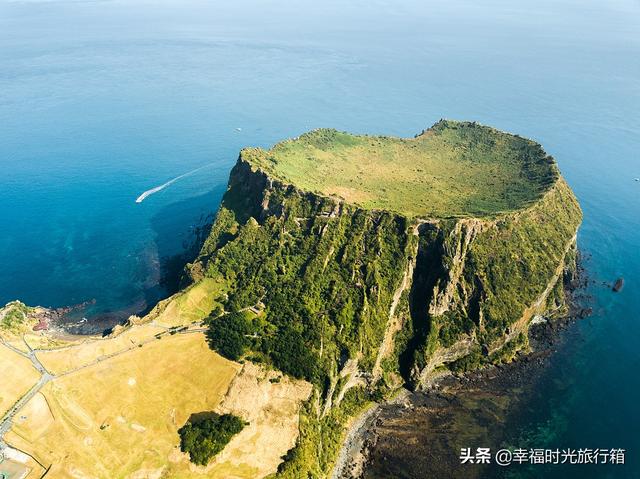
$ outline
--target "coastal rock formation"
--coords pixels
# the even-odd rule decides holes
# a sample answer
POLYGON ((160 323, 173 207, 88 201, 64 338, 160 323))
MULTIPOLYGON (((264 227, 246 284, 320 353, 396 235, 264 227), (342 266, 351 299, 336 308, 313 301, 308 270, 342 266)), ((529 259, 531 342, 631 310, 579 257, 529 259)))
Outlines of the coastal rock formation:
POLYGON ((198 259, 189 268, 190 279, 214 278, 224 284, 225 296, 218 299, 227 311, 245 311, 260 304, 260 314, 250 320, 246 358, 271 364, 288 374, 311 381, 316 389, 301 420, 299 445, 291 451, 279 474, 286 478, 309 474, 325 475, 333 466, 344 423, 370 400, 385 397, 402 385, 423 389, 439 374, 477 368, 484 364, 510 360, 518 350, 527 349, 527 328, 534 317, 566 314, 564 283, 572 279, 576 256, 576 233, 582 217, 580 207, 553 160, 536 142, 477 124, 442 120, 413 139, 351 135, 333 130, 317 130, 279 144, 270 150, 244 149, 232 171, 227 191, 211 231, 198 259))
POLYGON ((30 307, 19 301, 13 301, 0 308, 0 338, 9 340, 27 332, 44 330, 48 329, 50 321, 58 317, 59 315, 58 311, 40 307, 30 307))

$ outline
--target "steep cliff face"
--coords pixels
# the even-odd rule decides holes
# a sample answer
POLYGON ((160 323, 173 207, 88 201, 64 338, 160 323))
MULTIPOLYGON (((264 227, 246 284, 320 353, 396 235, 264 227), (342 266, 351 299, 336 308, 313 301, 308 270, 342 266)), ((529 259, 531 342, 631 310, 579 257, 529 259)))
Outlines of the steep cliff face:
POLYGON ((230 311, 264 303, 268 325, 259 333, 263 340, 258 352, 263 352, 278 366, 291 373, 305 376, 321 384, 344 368, 349 360, 357 361, 359 372, 371 372, 383 339, 396 293, 402 283, 408 263, 417 250, 417 239, 407 218, 383 211, 366 211, 333 199, 302 191, 273 179, 241 157, 231 174, 228 190, 209 238, 196 265, 191 268, 193 274, 225 278, 229 291, 225 309, 230 311), (310 362, 296 364, 305 371, 290 371, 280 348, 287 349, 295 340, 302 343, 310 362), (280 344, 283 336, 289 340, 280 344))
POLYGON ((413 352, 410 379, 417 384, 424 384, 440 366, 468 369, 487 361, 500 361, 500 355, 525 346, 527 329, 534 315, 546 316, 564 314, 566 308, 562 274, 575 268, 576 232, 581 219, 580 209, 572 193, 560 177, 544 196, 531 207, 488 220, 462 219, 423 225, 425 233, 418 257, 419 271, 425 278, 415 282, 411 299, 418 336, 422 338, 413 352))
MULTIPOLYGON (((493 188, 477 183, 474 176, 461 180, 467 199, 454 196, 455 214, 442 214, 443 202, 430 211, 431 198, 414 200, 422 206, 401 209, 402 202, 415 203, 403 189, 417 180, 404 177, 402 185, 382 185, 380 195, 388 194, 389 209, 377 208, 369 185, 346 190, 340 177, 323 188, 321 164, 299 173, 295 158, 285 158, 292 174, 284 174, 278 160, 290 154, 291 144, 285 142, 285 150, 244 149, 231 173, 229 185, 213 228, 198 260, 190 268, 191 278, 213 277, 226 283, 225 311, 238 311, 257 305, 265 312, 254 320, 249 359, 266 362, 294 376, 305 377, 316 384, 316 400, 308 413, 317 418, 329 417, 347 396, 351 405, 364 395, 385 393, 403 384, 421 388, 442 371, 471 369, 486 363, 508 359, 527 344, 526 331, 533 316, 562 314, 565 304, 562 273, 575 267, 575 236, 582 217, 578 203, 552 161, 536 143, 473 124, 442 122, 413 140, 407 140, 410 149, 423 147, 410 141, 441 141, 452 151, 447 160, 456 161, 456 154, 468 162, 462 171, 484 169, 508 186, 507 175, 536 185, 528 196, 506 187, 497 196, 493 188), (511 156, 492 165, 483 157, 474 164, 473 148, 496 147, 505 143, 511 156), (513 159, 523 159, 516 172, 499 170, 503 162, 513 159), (493 196, 482 197, 482 190, 493 196)), ((360 144, 335 132, 322 130, 302 139, 304 160, 313 162, 327 151, 347 162, 360 144), (338 153, 333 149, 335 141, 341 144, 338 153)), ((331 447, 326 446, 326 457, 314 459, 318 475, 331 464, 331 447)), ((424 176, 428 189, 430 170, 414 169, 424 176)), ((356 137, 374 145, 380 138, 356 137)), ((359 170, 364 177, 377 163, 359 170)), ((393 165, 393 158, 384 153, 382 161, 393 165)), ((451 177, 449 187, 455 188, 455 177, 451 177)), ((436 190, 433 201, 440 199, 436 190)))

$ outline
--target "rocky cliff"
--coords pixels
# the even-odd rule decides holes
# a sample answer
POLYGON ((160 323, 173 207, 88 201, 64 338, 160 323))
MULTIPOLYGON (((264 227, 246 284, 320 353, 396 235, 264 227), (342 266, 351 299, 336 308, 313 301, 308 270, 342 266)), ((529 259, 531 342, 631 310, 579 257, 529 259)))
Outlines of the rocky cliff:
POLYGON ((224 309, 228 312, 256 308, 263 312, 251 319, 251 339, 244 357, 269 364, 289 374, 308 379, 316 385, 316 393, 301 421, 301 441, 281 470, 282 475, 308 474, 321 476, 330 469, 344 421, 368 400, 381 398, 403 385, 415 388, 425 387, 433 378, 448 371, 465 371, 488 363, 510 360, 517 351, 527 347, 527 328, 534 317, 560 315, 566 311, 563 282, 575 268, 576 232, 581 220, 580 207, 553 160, 535 142, 472 123, 442 121, 413 139, 359 136, 321 129, 280 144, 270 150, 244 149, 230 175, 229 186, 209 236, 197 261, 188 268, 193 280, 210 276, 225 283, 224 309))

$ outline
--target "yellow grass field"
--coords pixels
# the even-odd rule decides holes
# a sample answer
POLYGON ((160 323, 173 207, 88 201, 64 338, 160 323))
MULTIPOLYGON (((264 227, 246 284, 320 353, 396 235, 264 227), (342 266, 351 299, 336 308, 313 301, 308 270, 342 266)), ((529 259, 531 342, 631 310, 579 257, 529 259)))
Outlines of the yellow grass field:
POLYGON ((312 388, 310 383, 290 379, 275 371, 268 371, 261 367, 246 361, 241 371, 233 381, 228 393, 216 411, 222 413, 231 413, 241 417, 249 423, 206 467, 198 467, 188 463, 188 456, 177 451, 172 456, 166 474, 168 478, 196 479, 205 477, 209 479, 252 479, 265 477, 276 472, 277 468, 286 452, 295 446, 299 431, 299 411, 301 402, 309 398, 312 388), (278 382, 269 381, 278 377, 278 382))
MULTIPOLYGON (((311 384, 286 378, 269 381, 280 374, 249 363, 242 365, 227 360, 210 350, 202 333, 168 335, 55 379, 34 396, 20 412, 5 439, 10 445, 31 455, 46 467, 51 466, 47 478, 74 479, 247 478, 263 477, 275 471, 283 456, 295 443, 298 433, 298 416, 300 404, 311 392, 311 384), (234 412, 249 423, 207 467, 197 467, 180 451, 178 430, 192 414, 214 410, 218 412, 234 412)), ((84 348, 94 343, 88 342, 77 347, 84 348)), ((148 325, 131 328, 144 330, 148 325)), ((69 354, 75 347, 63 350, 69 354)), ((40 477, 33 474, 28 479, 40 477)))
POLYGON ((93 338, 76 345, 63 348, 36 352, 37 357, 48 370, 54 374, 61 374, 90 364, 103 359, 110 355, 133 348, 147 341, 155 340, 154 335, 165 331, 164 328, 146 325, 132 327, 125 330, 120 334, 114 337, 102 338, 93 338))
POLYGON ((133 475, 142 471, 157 471, 163 469, 179 441, 177 429, 183 425, 191 413, 211 410, 218 405, 240 366, 221 357, 209 349, 201 333, 169 336, 79 371, 56 379, 43 388, 19 414, 27 419, 18 418, 6 439, 8 443, 36 457, 44 465, 53 465, 49 475, 56 478, 98 478, 155 477, 152 475, 133 475))
POLYGON ((9 345, 23 352, 27 353, 29 352, 29 348, 25 342, 22 338, 16 338, 14 339, 9 341, 5 340, 4 342, 9 345))
POLYGON ((38 382, 40 375, 28 359, 12 351, 4 345, 0 344, 0 416, 2 416, 26 393, 38 382))
POLYGON ((218 303, 214 299, 220 295, 224 294, 224 285, 218 281, 210 278, 205 278, 196 283, 185 290, 159 303, 149 314, 145 319, 149 319, 153 320, 155 324, 166 327, 173 327, 185 325, 195 322, 204 320, 218 303))
POLYGON ((73 345, 86 340, 86 337, 57 334, 53 335, 48 332, 32 332, 23 334, 21 343, 22 343, 21 349, 27 349, 25 343, 27 343, 31 349, 54 349, 63 347, 73 345))
POLYGON ((9 344, 15 348, 26 353, 31 350, 44 349, 57 349, 87 341, 88 338, 93 339, 98 337, 84 336, 79 336, 63 335, 59 333, 52 334, 48 331, 34 332, 24 333, 20 336, 16 336, 9 340, 5 340, 5 343, 9 344))

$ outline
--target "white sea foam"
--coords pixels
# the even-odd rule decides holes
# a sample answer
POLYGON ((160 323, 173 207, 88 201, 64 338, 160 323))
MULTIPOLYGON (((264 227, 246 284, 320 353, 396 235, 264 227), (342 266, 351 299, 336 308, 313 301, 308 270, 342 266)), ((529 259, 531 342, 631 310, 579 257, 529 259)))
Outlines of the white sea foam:
POLYGON ((164 189, 172 184, 177 181, 185 177, 195 173, 207 167, 212 165, 214 163, 211 163, 200 167, 178 176, 170 180, 163 184, 150 189, 143 192, 135 201, 136 203, 140 203, 153 194, 164 189))

